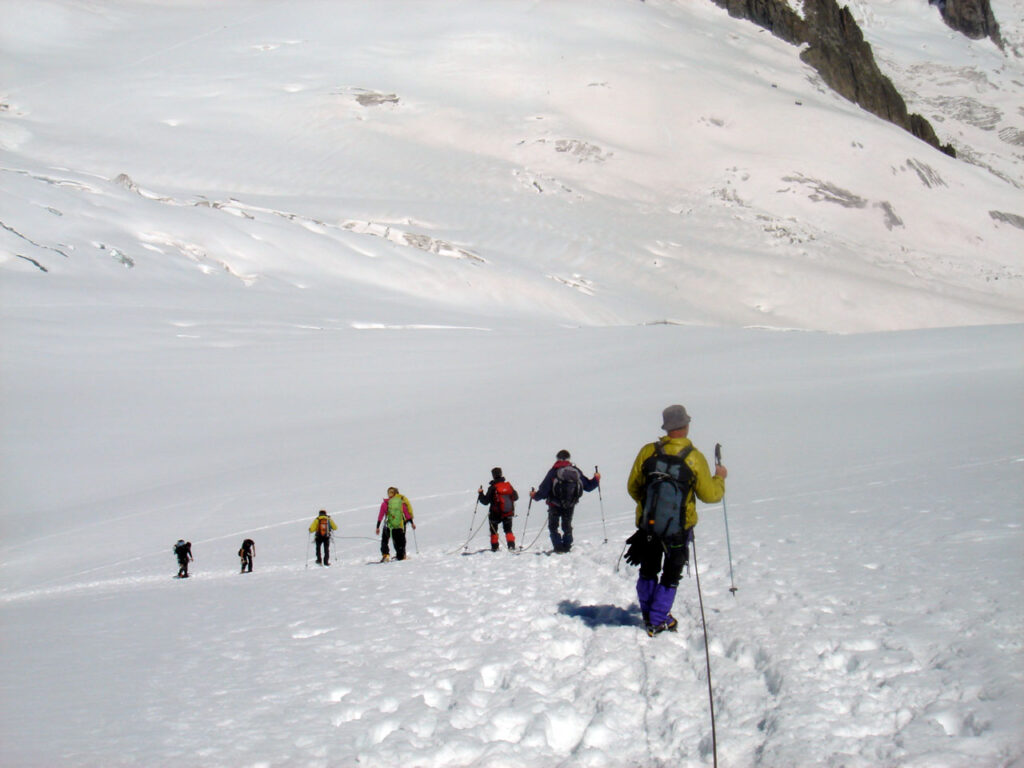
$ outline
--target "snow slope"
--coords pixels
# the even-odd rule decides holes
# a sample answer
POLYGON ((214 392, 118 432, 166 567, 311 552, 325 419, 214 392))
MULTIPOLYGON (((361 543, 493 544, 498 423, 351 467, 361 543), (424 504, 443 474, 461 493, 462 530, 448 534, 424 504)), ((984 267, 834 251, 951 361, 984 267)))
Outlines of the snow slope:
MULTIPOLYGON (((37 283, 42 267, 52 276, 121 272, 116 281, 136 287, 206 272, 227 273, 246 287, 259 283, 296 295, 316 285, 331 295, 373 292, 403 300, 443 297, 446 307, 598 324, 662 321, 857 331, 1021 321, 1024 296, 1019 166, 1000 162, 1005 177, 947 157, 829 92, 798 58, 798 50, 706 3, 633 2, 557 3, 375 3, 373 10, 317 3, 69 3, 8 3, 1 49, 8 84, 2 98, 3 256, 9 290, 37 283)), ((1019 95, 1023 64, 984 42, 939 48, 953 67, 965 59, 1019 95)), ((931 40, 942 26, 935 13, 908 1, 884 4, 887 37, 931 40)), ((948 84, 936 78, 920 82, 921 97, 943 94, 948 84)), ((996 142, 1014 162, 1013 144, 996 142)))
MULTIPOLYGON (((414 766, 699 766, 801 766, 1018 766, 1024 764, 1022 553, 1024 341, 1019 181, 1011 143, 972 139, 983 162, 953 161, 824 91, 791 48, 708 4, 616 1, 535 3, 91 2, 1 2, 0 332, 0 761, 3 765, 414 766), (708 633, 717 730, 711 739, 704 643, 693 572, 680 587, 680 633, 649 639, 639 628, 632 569, 617 561, 634 520, 624 481, 637 449, 658 435, 662 407, 686 403, 696 445, 707 454, 721 441, 730 471, 726 504, 702 508, 696 548, 708 633), (525 501, 561 447, 604 481, 577 509, 577 546, 566 556, 548 555, 542 509, 525 501), (523 495, 515 523, 523 554, 489 553, 474 491, 499 464, 523 495), (381 565, 372 525, 389 484, 411 497, 418 519, 411 560, 381 565), (307 526, 322 507, 340 523, 330 569, 310 565, 307 526), (171 546, 181 536, 194 543, 194 579, 176 581, 171 546), (239 576, 235 551, 247 535, 256 541, 255 572, 239 576)), ((933 8, 858 2, 872 44, 934 40, 933 8)), ((964 70, 969 55, 1002 90, 1022 81, 1019 58, 994 59, 987 42, 943 45, 944 66, 964 70)), ((910 67, 894 45, 882 59, 910 67)), ((922 76, 921 93, 944 84, 922 76)))
POLYGON ((677 606, 684 628, 677 636, 649 640, 637 626, 633 568, 615 566, 633 517, 623 486, 633 453, 657 431, 661 403, 679 394, 689 403, 698 447, 722 441, 731 472, 727 500, 737 593, 733 598, 721 508, 704 508, 696 540, 710 634, 719 755, 723 765, 1011 765, 1021 757, 1020 577, 1021 331, 1019 326, 844 337, 663 327, 550 331, 242 331, 209 325, 192 328, 196 339, 165 336, 98 360, 75 331, 53 328, 70 342, 5 384, 4 402, 36 402, 30 413, 76 429, 58 441, 24 415, 7 428, 21 450, 3 461, 27 469, 5 495, 35 502, 4 513, 4 764, 161 765, 189 758, 207 765, 703 765, 711 761, 701 628, 693 579, 684 580, 677 606), (546 556, 539 509, 521 506, 516 531, 527 552, 491 554, 480 532, 460 555, 474 525, 473 490, 499 463, 522 492, 539 481, 559 447, 569 447, 582 467, 603 469, 602 499, 591 493, 577 510, 578 544, 567 557, 546 556), (376 566, 375 508, 389 483, 412 498, 419 524, 410 561, 376 566), (305 570, 308 521, 321 505, 331 510, 341 526, 331 569, 305 570), (194 579, 177 583, 169 545, 181 535, 194 542, 194 579), (67 387, 45 385, 68 366, 81 377, 75 418, 60 418, 67 387), (577 349, 565 387, 551 388, 548 363, 570 344, 577 349), (245 535, 257 541, 256 571, 239 577, 234 552, 245 535), (383 360, 397 360, 409 377, 373 376, 383 360), (490 365, 498 348, 513 365, 490 365))

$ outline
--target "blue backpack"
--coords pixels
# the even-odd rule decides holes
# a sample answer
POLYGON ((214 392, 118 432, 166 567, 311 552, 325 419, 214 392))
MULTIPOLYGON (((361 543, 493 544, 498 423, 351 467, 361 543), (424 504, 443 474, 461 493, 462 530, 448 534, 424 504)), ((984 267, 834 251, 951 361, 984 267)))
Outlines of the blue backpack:
POLYGON ((688 499, 692 492, 695 478, 685 459, 693 449, 692 444, 676 455, 666 453, 659 441, 656 445, 656 453, 644 462, 645 492, 641 530, 665 540, 682 533, 685 529, 685 511, 688 499))

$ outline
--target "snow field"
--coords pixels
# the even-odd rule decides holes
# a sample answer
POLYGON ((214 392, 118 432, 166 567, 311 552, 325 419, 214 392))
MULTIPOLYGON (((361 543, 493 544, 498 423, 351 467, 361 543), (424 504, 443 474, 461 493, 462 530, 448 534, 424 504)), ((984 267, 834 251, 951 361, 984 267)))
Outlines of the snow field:
POLYGON ((209 320, 191 327, 198 338, 181 340, 173 323, 101 333, 126 345, 118 357, 88 357, 86 339, 60 325, 59 354, 18 363, 27 376, 4 383, 8 403, 35 397, 37 414, 56 408, 67 393, 57 367, 89 372, 76 386, 78 473, 66 473, 39 423, 7 422, 22 437, 4 465, 51 469, 24 517, 10 513, 3 553, 3 687, 24 694, 3 701, 5 763, 162 764, 198 754, 207 765, 620 765, 708 765, 711 751, 703 644, 693 578, 684 579, 677 603, 681 632, 650 639, 639 629, 632 567, 614 568, 633 521, 624 478, 638 446, 655 435, 666 384, 634 372, 655 370, 687 384, 696 444, 709 456, 718 437, 731 471, 727 498, 737 595, 732 597, 721 507, 702 507, 696 547, 709 629, 720 760, 727 764, 1008 765, 1021 754, 1020 604, 1007 586, 1021 577, 1019 482, 1021 461, 1019 327, 968 329, 849 337, 679 328, 573 329, 539 335, 514 331, 333 331, 345 354, 309 356, 325 343, 324 332, 275 326, 244 331, 209 320), (603 494, 587 493, 576 513, 577 546, 567 557, 546 556, 540 506, 525 507, 525 493, 565 445, 586 471, 600 463, 603 494), (473 514, 474 488, 497 462, 521 492, 516 531, 525 553, 487 552, 483 530, 459 553, 484 511, 473 514), (372 531, 381 490, 394 482, 413 500, 418 523, 409 561, 381 564, 372 531), (339 526, 330 568, 303 567, 309 520, 320 506, 330 509, 339 526), (110 400, 126 405, 149 439, 135 441, 128 475, 123 452, 106 446, 117 425, 89 428, 89 418, 111 418, 110 400), (535 364, 572 348, 571 385, 555 392, 535 364), (194 542, 193 579, 176 581, 170 544, 182 534, 194 542), (394 358, 412 375, 364 389, 380 359, 394 358), (68 505, 62 537, 47 536, 38 525, 92 488, 98 500, 68 505), (234 552, 247 534, 257 541, 256 572, 241 576, 234 552), (255 412, 277 442, 246 436, 255 412), (207 425, 201 439, 178 435, 183 419, 207 425), (359 418, 331 416, 339 396, 359 418), (261 376, 256 400, 245 394, 254 370, 261 376), (506 365, 478 364, 497 347, 506 365), (305 382, 301 402, 288 383, 305 382), (628 361, 613 376, 606 361, 628 361))

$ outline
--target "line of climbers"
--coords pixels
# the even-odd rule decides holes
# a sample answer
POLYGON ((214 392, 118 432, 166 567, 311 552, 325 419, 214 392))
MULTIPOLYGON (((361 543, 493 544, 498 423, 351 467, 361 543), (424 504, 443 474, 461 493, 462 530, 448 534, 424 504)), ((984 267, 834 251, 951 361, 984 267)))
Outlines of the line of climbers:
MULTIPOLYGON (((538 487, 530 492, 532 500, 547 500, 549 530, 554 552, 563 553, 570 551, 573 542, 572 521, 574 509, 584 491, 591 491, 599 486, 600 474, 596 472, 592 478, 588 478, 569 461, 570 455, 567 450, 559 450, 556 461, 538 487)), ((411 501, 393 485, 380 505, 374 534, 380 537, 381 563, 391 559, 390 544, 394 545, 396 560, 407 560, 406 527, 416 528, 411 501)), ((512 521, 519 494, 504 477, 500 466, 491 469, 492 477, 486 494, 481 486, 478 490, 478 502, 488 505, 492 551, 499 549, 498 527, 504 528, 508 549, 515 550, 515 542, 512 521)), ((314 536, 316 565, 329 566, 332 535, 339 527, 325 510, 320 510, 307 530, 314 536)), ((191 543, 180 539, 173 548, 179 563, 179 578, 188 578, 188 562, 192 560, 191 543)), ((238 553, 242 563, 241 573, 251 572, 255 553, 254 542, 247 537, 238 553)))
MULTIPOLYGON (((627 541, 626 562, 640 566, 636 589, 645 627, 652 636, 663 631, 675 631, 678 624, 671 611, 683 570, 687 566, 694 528, 697 523, 696 500, 714 504, 724 498, 727 469, 717 461, 712 474, 706 459, 689 440, 690 417, 683 405, 671 405, 662 411, 662 428, 667 434, 642 447, 635 458, 627 482, 627 491, 636 504, 636 531, 627 541)), ((601 474, 597 470, 589 479, 571 460, 568 450, 559 450, 554 463, 537 488, 530 490, 530 500, 546 501, 548 509, 548 529, 554 553, 569 553, 573 544, 573 512, 583 493, 599 488, 601 474)), ((499 528, 503 529, 508 550, 517 548, 512 523, 519 495, 498 466, 493 468, 487 491, 478 487, 477 503, 487 505, 491 551, 499 550, 499 528)), ((395 487, 389 487, 378 513, 375 534, 380 536, 381 563, 390 560, 390 543, 394 544, 396 561, 407 559, 406 527, 416 529, 411 501, 395 487)), ((330 542, 337 525, 323 509, 308 527, 316 542, 316 564, 330 566, 330 542)), ((173 548, 179 564, 178 578, 188 578, 188 563, 193 560, 190 543, 180 539, 173 548)), ((242 573, 251 572, 256 548, 252 539, 246 538, 239 552, 242 573)))

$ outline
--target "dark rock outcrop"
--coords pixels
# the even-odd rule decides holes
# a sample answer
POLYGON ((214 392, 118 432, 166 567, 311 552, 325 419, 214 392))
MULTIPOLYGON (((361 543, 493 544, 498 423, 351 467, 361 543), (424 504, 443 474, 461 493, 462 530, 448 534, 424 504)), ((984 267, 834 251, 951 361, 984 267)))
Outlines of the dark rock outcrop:
POLYGON ((903 128, 924 141, 952 156, 956 153, 951 146, 942 146, 929 121, 917 114, 910 114, 904 100, 888 77, 883 74, 876 63, 871 46, 864 40, 862 32, 847 7, 840 8, 836 0, 808 0, 804 5, 808 29, 811 33, 806 41, 809 47, 801 53, 801 59, 814 68, 831 88, 868 111, 903 128))
POLYGON ((972 39, 991 38, 999 47, 1003 49, 1003 42, 999 31, 999 27, 991 8, 989 0, 929 0, 930 4, 937 5, 945 22, 953 29, 972 39))
POLYGON ((779 38, 796 45, 808 45, 801 55, 801 59, 817 71, 827 85, 841 95, 870 112, 899 126, 948 155, 956 157, 951 145, 942 145, 930 123, 922 116, 910 113, 904 100, 888 77, 883 74, 875 61, 873 52, 848 8, 840 7, 836 0, 805 0, 803 19, 782 0, 711 0, 735 17, 747 19, 767 29, 779 38))
POLYGON ((803 19, 794 12, 786 3, 775 0, 712 0, 718 5, 726 9, 732 17, 748 19, 772 32, 776 37, 798 46, 807 40, 807 29, 803 19))

